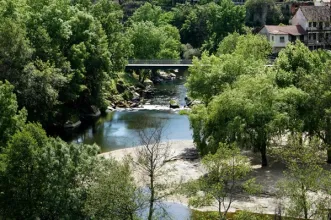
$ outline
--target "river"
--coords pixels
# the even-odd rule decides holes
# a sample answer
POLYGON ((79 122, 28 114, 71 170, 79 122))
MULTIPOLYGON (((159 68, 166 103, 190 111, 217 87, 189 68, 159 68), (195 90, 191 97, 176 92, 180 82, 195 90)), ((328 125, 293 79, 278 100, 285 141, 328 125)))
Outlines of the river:
MULTIPOLYGON (((84 127, 84 126, 72 132, 66 134, 63 138, 70 142, 89 144, 97 143, 101 147, 101 152, 107 152, 113 150, 136 146, 140 144, 137 130, 136 121, 142 117, 148 120, 158 119, 162 120, 165 128, 162 138, 163 141, 172 140, 192 140, 192 132, 189 125, 189 121, 187 115, 180 115, 178 110, 173 110, 169 108, 169 101, 172 99, 177 99, 183 108, 185 104, 186 89, 184 86, 186 76, 185 73, 181 73, 179 78, 169 82, 165 82, 155 85, 155 95, 149 100, 145 100, 144 108, 129 110, 118 110, 111 112, 105 114, 92 124, 84 127)), ((143 129, 149 129, 147 126, 143 129)))
MULTIPOLYGON (((159 119, 162 120, 165 128, 162 138, 163 141, 172 140, 192 140, 192 132, 190 128, 188 117, 185 115, 180 115, 178 110, 173 110, 169 108, 169 101, 172 99, 177 99, 183 108, 185 104, 186 89, 184 85, 186 78, 186 73, 181 73, 179 78, 169 82, 166 82, 155 85, 155 94, 150 100, 146 100, 145 103, 144 108, 131 110, 118 110, 111 112, 109 112, 102 116, 96 121, 90 125, 81 127, 78 129, 62 135, 62 137, 69 142, 72 142, 88 144, 97 144, 101 147, 101 151, 105 152, 139 145, 139 139, 136 127, 135 125, 137 120, 143 117, 147 120, 159 119)), ((190 219, 191 212, 189 208, 178 203, 164 202, 163 205, 165 209, 168 213, 171 219, 180 220, 190 219)), ((147 126, 143 129, 149 129, 147 126)))

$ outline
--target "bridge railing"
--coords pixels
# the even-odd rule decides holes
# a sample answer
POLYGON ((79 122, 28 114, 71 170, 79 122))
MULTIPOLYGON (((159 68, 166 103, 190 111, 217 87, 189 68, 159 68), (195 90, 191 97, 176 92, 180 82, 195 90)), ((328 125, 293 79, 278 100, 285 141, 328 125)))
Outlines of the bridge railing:
POLYGON ((182 60, 168 59, 155 59, 151 60, 133 59, 129 59, 128 62, 128 64, 192 64, 192 60, 180 59, 182 60))

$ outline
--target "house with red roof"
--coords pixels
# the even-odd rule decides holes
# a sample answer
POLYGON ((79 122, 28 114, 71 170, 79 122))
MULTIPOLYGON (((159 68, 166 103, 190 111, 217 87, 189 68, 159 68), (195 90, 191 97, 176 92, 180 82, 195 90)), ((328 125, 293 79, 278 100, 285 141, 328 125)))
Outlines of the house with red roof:
POLYGON ((330 49, 331 45, 331 8, 328 6, 301 6, 291 20, 293 25, 300 25, 307 33, 307 41, 305 42, 310 49, 317 49, 319 48, 330 49))
POLYGON ((283 26, 279 25, 277 26, 271 25, 265 25, 263 29, 260 30, 259 34, 265 35, 267 38, 269 42, 271 42, 273 49, 273 53, 278 53, 281 49, 285 48, 287 44, 291 42, 295 42, 297 40, 305 41, 305 36, 306 38, 307 32, 299 25, 289 25, 283 26))
POLYGON ((299 40, 306 44, 310 49, 316 49, 320 48, 325 49, 331 49, 331 10, 330 6, 325 6, 326 0, 320 0, 322 5, 323 2, 324 6, 300 6, 290 21, 291 25, 284 26, 280 25, 277 26, 267 25, 262 29, 260 30, 259 34, 265 35, 273 47, 273 51, 276 53, 287 45, 287 44, 296 40, 299 40))

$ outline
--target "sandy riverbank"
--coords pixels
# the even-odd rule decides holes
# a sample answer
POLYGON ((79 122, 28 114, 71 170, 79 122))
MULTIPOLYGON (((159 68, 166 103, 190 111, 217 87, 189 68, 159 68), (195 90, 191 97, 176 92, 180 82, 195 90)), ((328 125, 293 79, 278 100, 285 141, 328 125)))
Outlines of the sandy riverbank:
MULTIPOLYGON (((284 165, 273 163, 267 168, 261 168, 259 158, 259 154, 255 154, 248 152, 244 152, 250 157, 253 168, 253 176, 256 178, 257 182, 263 185, 263 192, 260 197, 241 198, 234 202, 230 211, 243 210, 248 210, 253 212, 273 214, 277 208, 276 201, 273 196, 275 189, 276 183, 283 175, 284 165)), ((198 178, 206 172, 200 162, 200 159, 192 159, 192 152, 196 151, 192 141, 170 141, 171 160, 165 164, 164 169, 171 170, 168 176, 168 182, 184 182, 198 178)), ((136 149, 140 147, 122 149, 100 154, 106 158, 112 157, 118 160, 122 159, 127 155, 131 155, 135 160, 136 156, 136 149)), ((176 196, 167 199, 167 201, 174 202, 178 202, 187 205, 188 201, 184 196, 176 196)), ((138 172, 134 172, 134 178, 137 180, 141 178, 141 174, 138 172)), ((216 207, 205 207, 200 210, 217 210, 216 207)))

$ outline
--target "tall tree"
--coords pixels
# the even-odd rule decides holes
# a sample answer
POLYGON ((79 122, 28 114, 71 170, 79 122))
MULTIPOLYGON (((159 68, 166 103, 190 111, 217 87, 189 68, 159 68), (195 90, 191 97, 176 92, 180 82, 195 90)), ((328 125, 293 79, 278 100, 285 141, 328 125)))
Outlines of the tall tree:
POLYGON ((274 135, 284 132, 286 129, 300 126, 300 122, 290 121, 291 116, 296 114, 296 108, 305 100, 306 94, 300 90, 293 87, 284 89, 278 89, 274 84, 274 77, 272 73, 262 74, 254 76, 243 76, 222 93, 214 98, 208 105, 206 110, 202 110, 203 106, 198 107, 192 111, 190 117, 194 131, 194 138, 195 142, 200 143, 199 148, 202 153, 217 152, 219 142, 224 142, 228 143, 237 142, 240 146, 254 148, 261 153, 262 166, 267 166, 266 150, 269 142, 274 135), (207 112, 207 115, 200 115, 202 111, 207 112), (194 127, 199 125, 202 127, 194 127))
POLYGON ((142 190, 136 186, 134 180, 131 175, 132 173, 129 160, 125 160, 120 163, 111 158, 109 159, 102 159, 92 168, 95 170, 92 178, 96 179, 97 181, 92 182, 90 186, 87 190, 87 196, 84 211, 89 216, 94 219, 113 219, 115 220, 128 219, 132 220, 137 219, 138 213, 142 211, 143 208, 145 208, 144 197, 142 190))
POLYGON ((182 38, 183 43, 190 43, 194 47, 200 48, 202 45, 204 50, 205 49, 211 52, 215 52, 219 43, 224 39, 227 35, 236 31, 240 33, 243 32, 243 28, 245 16, 245 8, 240 6, 235 6, 231 0, 224 0, 217 3, 210 3, 203 5, 195 7, 197 8, 192 9, 185 20, 185 22, 180 30, 182 38))
POLYGON ((323 169, 324 162, 321 156, 321 152, 325 149, 321 148, 319 138, 312 137, 303 141, 301 134, 299 135, 291 136, 286 146, 282 148, 275 149, 274 153, 287 165, 287 169, 284 173, 286 177, 278 182, 278 194, 281 200, 287 199, 290 201, 285 206, 285 210, 286 216, 297 218, 299 217, 305 219, 324 219, 328 214, 331 201, 329 197, 331 175, 330 171, 323 169))
POLYGON ((17 132, 24 124, 26 119, 26 111, 23 109, 19 111, 15 93, 13 93, 14 87, 7 82, 0 82, 0 136, 0 152, 2 151, 1 147, 2 148, 6 147, 6 143, 10 140, 11 136, 17 132))
POLYGON ((206 167, 207 175, 186 184, 184 191, 190 196, 189 204, 194 207, 198 207, 214 205, 216 199, 216 205, 218 213, 218 219, 222 220, 227 218, 227 214, 236 196, 240 193, 244 192, 250 194, 258 193, 260 187, 255 183, 255 179, 249 179, 249 175, 252 169, 249 163, 248 158, 240 154, 239 148, 234 144, 230 146, 220 143, 220 147, 215 154, 207 154, 202 160, 202 164, 206 167))
POLYGON ((162 141, 164 137, 165 125, 160 119, 156 119, 148 121, 143 116, 137 123, 138 128, 139 142, 142 146, 137 149, 136 154, 137 159, 133 164, 141 174, 143 182, 145 183, 148 189, 147 193, 148 215, 147 219, 150 220, 154 219, 158 215, 162 215, 165 213, 160 213, 163 209, 161 201, 167 196, 173 193, 172 185, 169 184, 167 180, 168 169, 164 166, 166 161, 171 158, 170 144, 162 141), (145 129, 147 127, 150 129, 145 129))
POLYGON ((328 163, 331 163, 331 142, 330 99, 330 82, 329 71, 330 63, 328 60, 328 55, 321 51, 311 51, 304 45, 298 41, 294 44, 290 44, 280 53, 279 57, 276 61, 277 72, 276 81, 279 86, 284 87, 295 86, 306 92, 309 96, 305 103, 305 105, 298 109, 297 115, 304 122, 302 128, 296 132, 306 132, 312 136, 318 135, 328 148, 328 163))

